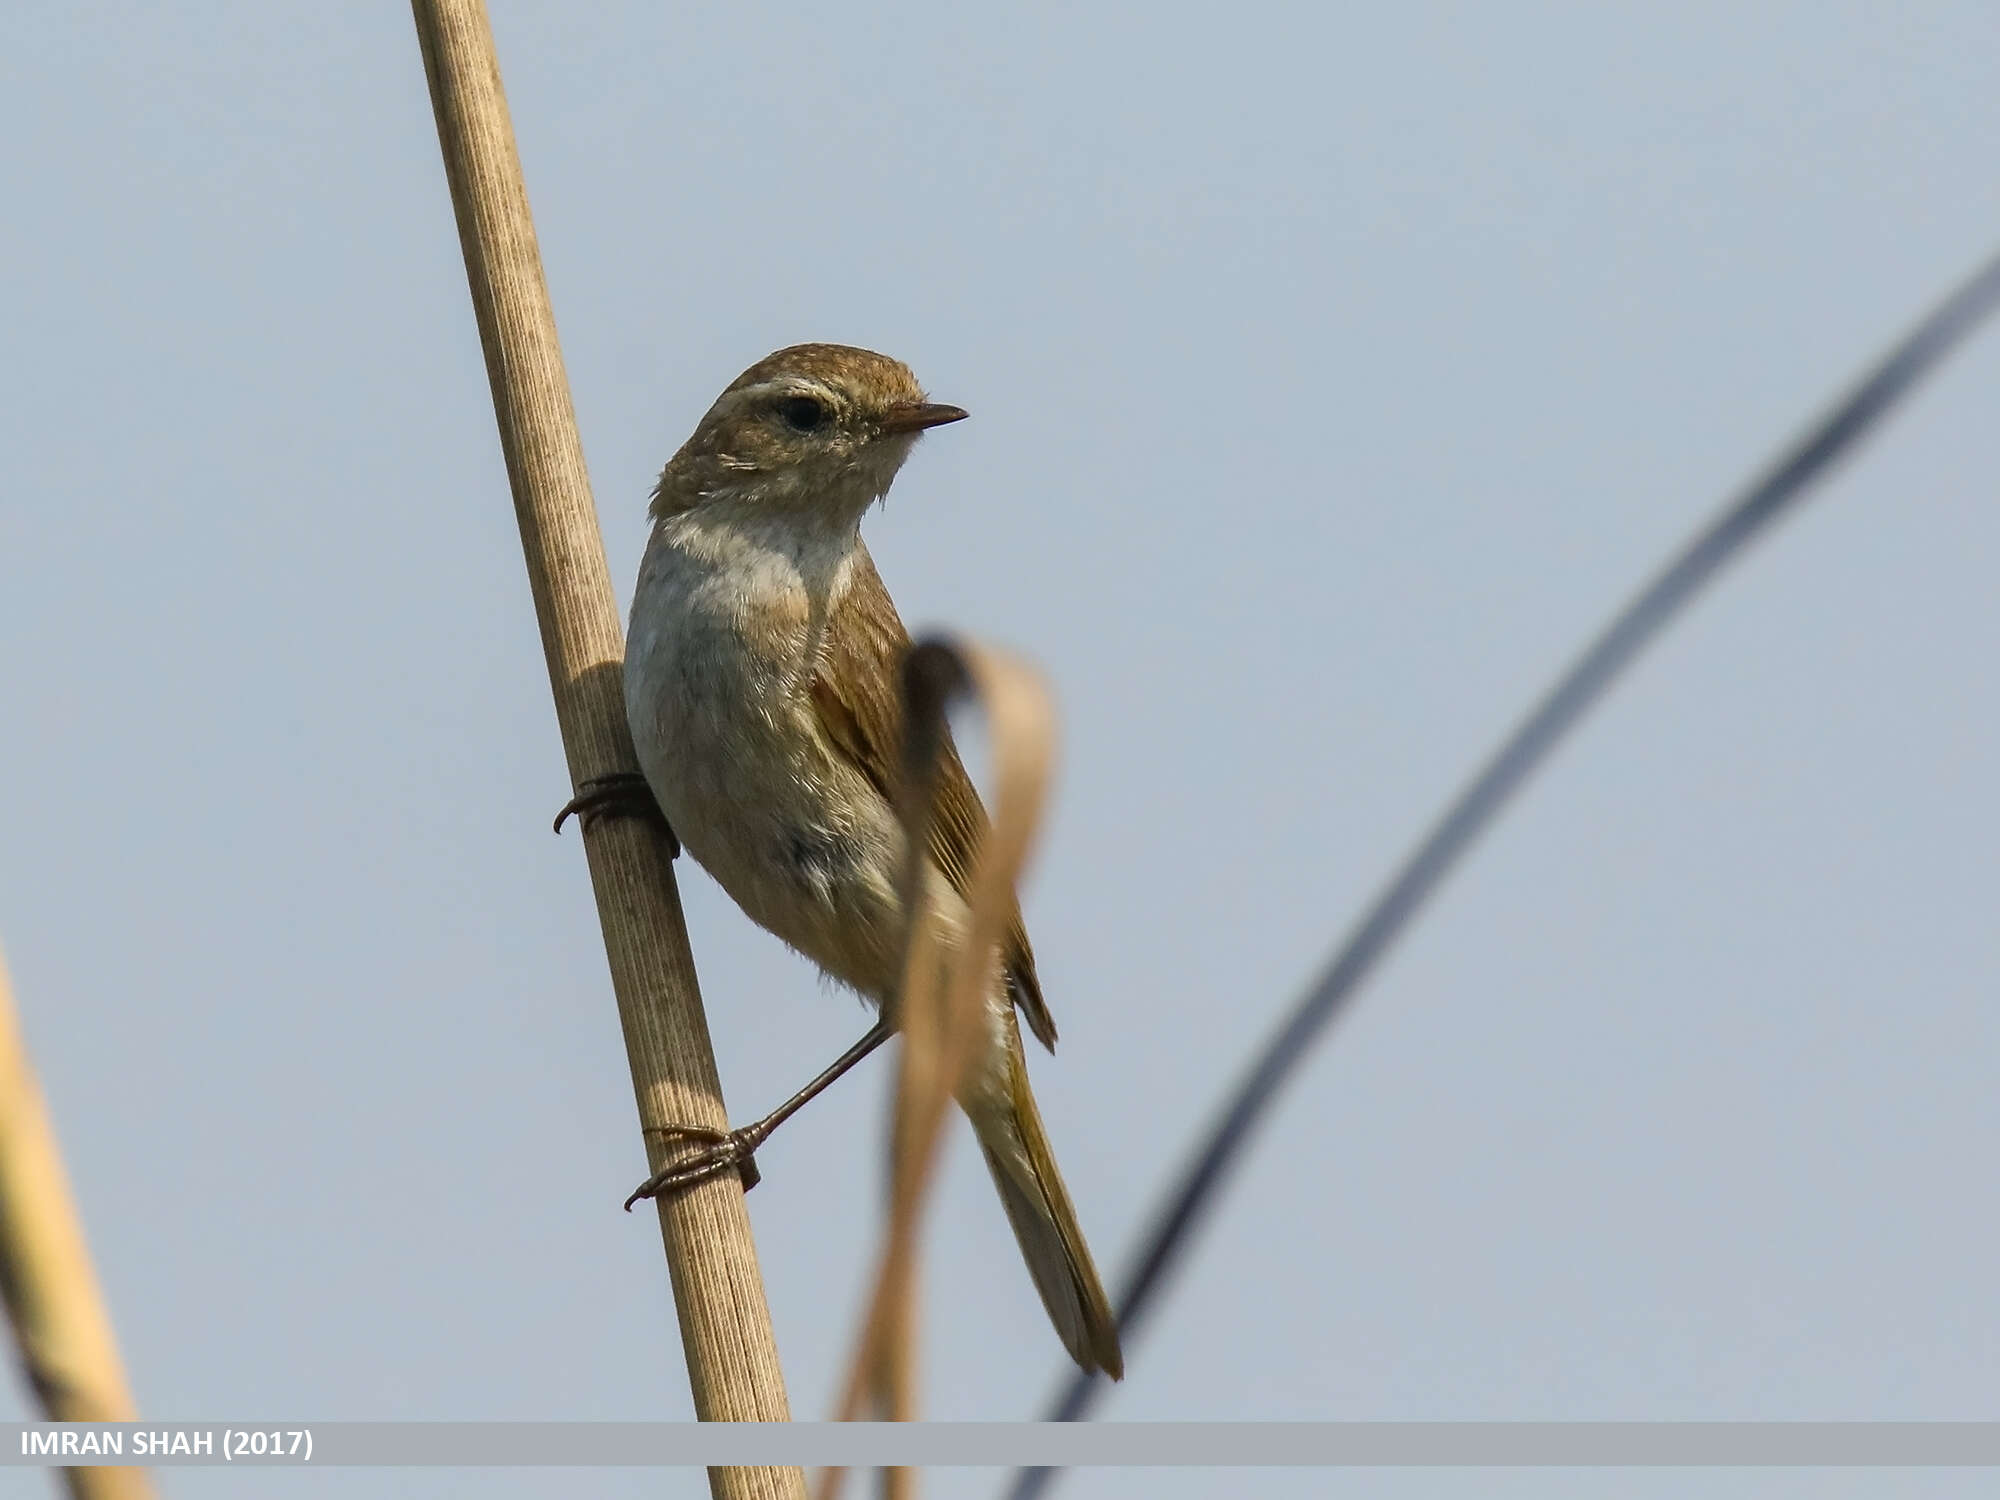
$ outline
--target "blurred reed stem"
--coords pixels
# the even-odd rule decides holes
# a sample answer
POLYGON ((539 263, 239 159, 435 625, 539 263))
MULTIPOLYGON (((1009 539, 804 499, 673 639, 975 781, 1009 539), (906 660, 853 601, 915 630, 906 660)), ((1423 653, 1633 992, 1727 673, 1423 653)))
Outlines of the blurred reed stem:
MULTIPOLYGON (((971 641, 933 638, 913 646, 902 672, 905 733, 898 806, 908 850, 902 884, 904 907, 910 914, 897 1019, 902 1046, 891 1132, 892 1182, 883 1249, 835 1416, 854 1421, 866 1408, 887 1421, 916 1421, 916 1342, 921 1218, 939 1158, 942 1133, 953 1097, 976 1066, 988 1033, 988 999, 998 978, 997 957, 1016 889, 1044 809, 1054 758, 1055 714, 1046 683, 1026 662, 971 641), (991 742, 995 789, 992 821, 978 847, 966 893, 970 919, 954 946, 943 942, 935 909, 926 899, 929 831, 951 702, 976 696, 991 742)), ((882 1470, 883 1500, 915 1500, 915 1472, 906 1466, 882 1470)), ((815 1500, 840 1500, 845 1469, 830 1466, 821 1475, 815 1500)))
MULTIPOLYGON (((41 1089, 26 1051, 4 962, 0 959, 0 1295, 14 1331, 25 1378, 48 1419, 61 1422, 124 1422, 138 1419, 41 1089)), ((59 1470, 76 1500, 149 1500, 156 1494, 146 1468, 81 1466, 59 1470)))

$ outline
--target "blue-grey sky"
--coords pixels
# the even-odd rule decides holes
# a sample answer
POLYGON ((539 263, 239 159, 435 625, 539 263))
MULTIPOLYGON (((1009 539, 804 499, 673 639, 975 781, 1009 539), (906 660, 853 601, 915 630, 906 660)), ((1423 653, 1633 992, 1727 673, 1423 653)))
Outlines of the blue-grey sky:
MULTIPOLYGON (((615 579, 628 597, 651 479, 725 382, 772 347, 825 338, 889 351, 974 418, 926 441, 865 533, 909 623, 972 630, 1042 663, 1064 711, 1060 796, 1024 900, 1064 1045, 1033 1076, 1088 1233, 1113 1278, 1190 1135, 1391 862, 1591 627, 1861 362, 2000 240, 1998 14, 1987 5, 696 7, 495 1, 495 24, 615 579)), ((617 1207, 645 1166, 579 842, 547 831, 567 784, 411 23, 402 7, 19 5, 0 22, 8 357, 0 369, 0 934, 144 1411, 165 1417, 641 1419, 689 1411, 655 1226, 617 1207)), ((1982 1418, 2000 1403, 1996 1193, 2000 656, 2000 337, 1987 336, 1643 663, 1481 848, 1303 1076, 1103 1412, 1116 1418, 1982 1418)), ((872 1067, 775 1139, 750 1202, 795 1413, 828 1412, 876 1235, 884 1069, 872 1067)), ((925 1317, 926 1403, 938 1417, 1030 1416, 1062 1367, 983 1171, 961 1130, 932 1223, 925 1317)), ((761 1113, 861 1032, 865 1018, 682 863, 688 918, 732 1112, 761 1113)), ((1596 1495, 1605 1476, 1078 1474, 1074 1496, 1596 1495)), ((185 1471, 169 1494, 540 1495, 552 1476, 185 1471)), ((1972 1495, 1978 1475, 1620 1475, 1635 1495, 1972 1495)), ((566 1495, 703 1494, 698 1475, 576 1473, 566 1495)), ((993 1476, 956 1474, 930 1494, 986 1496, 993 1476)))

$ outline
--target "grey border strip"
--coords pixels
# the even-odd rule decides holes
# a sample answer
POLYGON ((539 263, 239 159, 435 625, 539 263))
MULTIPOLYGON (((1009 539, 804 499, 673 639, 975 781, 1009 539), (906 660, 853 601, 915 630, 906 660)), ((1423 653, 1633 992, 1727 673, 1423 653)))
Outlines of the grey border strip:
POLYGON ((597 1467, 728 1465, 1111 1466, 1655 1467, 2000 1466, 2000 1422, 1601 1422, 1051 1423, 319 1423, 293 1422, 9 1424, 0 1433, 0 1466, 34 1466, 103 1462, 165 1466, 215 1465, 597 1467), (29 1452, 48 1444, 47 1436, 115 1435, 119 1454, 29 1452), (284 1456, 223 1456, 227 1446, 251 1446, 231 1434, 277 1437, 284 1456))

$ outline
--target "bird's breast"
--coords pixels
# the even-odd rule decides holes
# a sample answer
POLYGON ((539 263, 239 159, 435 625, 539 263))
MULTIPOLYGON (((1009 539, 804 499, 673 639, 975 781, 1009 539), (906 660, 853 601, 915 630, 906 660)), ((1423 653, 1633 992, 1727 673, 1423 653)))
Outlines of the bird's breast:
POLYGON ((657 545, 648 552, 634 600, 625 671, 627 710, 644 770, 684 842, 707 862, 702 828, 712 822, 724 836, 743 820, 776 815, 809 789, 800 785, 811 744, 811 727, 804 718, 810 602, 797 583, 746 567, 722 568, 657 545))
POLYGON ((784 559, 755 554, 713 557, 654 538, 634 598, 625 674, 627 709, 642 770, 682 844, 753 919, 845 981, 872 994, 893 951, 898 921, 895 887, 902 837, 887 805, 828 744, 810 702, 810 686, 828 605, 784 559))

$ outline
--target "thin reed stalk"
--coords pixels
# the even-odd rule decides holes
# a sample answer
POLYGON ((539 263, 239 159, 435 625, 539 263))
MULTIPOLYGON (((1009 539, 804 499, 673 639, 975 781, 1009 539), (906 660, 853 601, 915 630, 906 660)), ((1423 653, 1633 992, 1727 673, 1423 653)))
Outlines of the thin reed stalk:
MULTIPOLYGON (((637 770, 620 685, 623 641, 486 8, 479 0, 412 1, 570 774, 576 786, 637 770)), ((726 1129, 726 1115, 665 836, 639 819, 609 818, 592 821, 583 835, 650 1164, 657 1170, 668 1157, 673 1126, 726 1129)), ((785 1421, 789 1412, 740 1180, 728 1173, 656 1199, 696 1413, 704 1421, 785 1421)), ((804 1500, 804 1478, 797 1468, 711 1469, 711 1488, 718 1500, 804 1500)))

